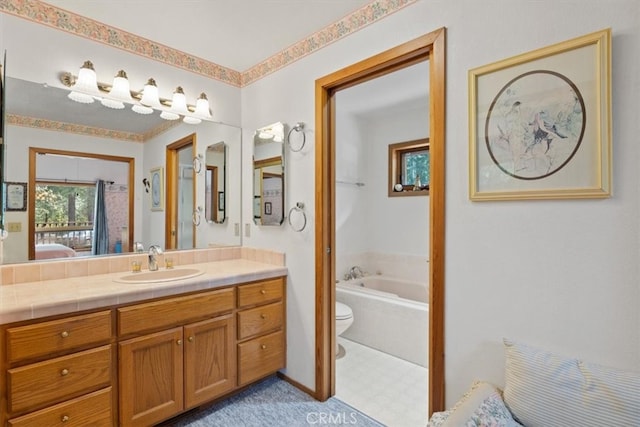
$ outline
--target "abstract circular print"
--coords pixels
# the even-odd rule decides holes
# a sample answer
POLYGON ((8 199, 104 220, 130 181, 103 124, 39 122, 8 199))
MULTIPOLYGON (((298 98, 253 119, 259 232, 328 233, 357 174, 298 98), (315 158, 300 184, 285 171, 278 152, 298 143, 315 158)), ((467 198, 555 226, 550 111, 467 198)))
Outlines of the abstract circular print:
POLYGON ((567 165, 577 151, 583 139, 586 121, 586 114, 584 100, 576 85, 563 74, 546 70, 537 70, 521 74, 507 83, 496 95, 489 108, 485 125, 485 142, 491 158, 500 170, 516 179, 529 180, 541 179, 553 174, 567 165))

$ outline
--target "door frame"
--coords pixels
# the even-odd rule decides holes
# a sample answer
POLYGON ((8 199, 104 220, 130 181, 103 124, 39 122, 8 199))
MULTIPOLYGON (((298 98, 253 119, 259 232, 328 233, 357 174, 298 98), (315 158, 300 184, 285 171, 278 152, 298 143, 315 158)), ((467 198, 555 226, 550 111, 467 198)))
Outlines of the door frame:
MULTIPOLYGON (((192 159, 196 154, 196 145, 197 137, 196 133, 192 133, 166 146, 166 202, 165 225, 165 250, 176 249, 177 243, 175 231, 178 225, 178 201, 177 180, 179 171, 178 156, 178 151, 186 146, 191 145, 192 149, 192 159)), ((194 169, 193 186, 193 202, 192 211, 195 211, 196 203, 196 175, 194 169)), ((192 246, 196 249, 196 226, 192 223, 193 231, 193 239, 192 246)))
POLYGON ((316 230, 315 238, 316 328, 316 371, 315 398, 323 401, 335 394, 335 277, 335 143, 335 92, 429 59, 430 78, 429 109, 430 131, 430 187, 429 304, 429 392, 428 399, 429 415, 445 408, 444 357, 444 308, 445 220, 445 111, 446 56, 445 49, 446 29, 444 27, 359 62, 316 80, 315 88, 316 174, 315 204, 316 230))

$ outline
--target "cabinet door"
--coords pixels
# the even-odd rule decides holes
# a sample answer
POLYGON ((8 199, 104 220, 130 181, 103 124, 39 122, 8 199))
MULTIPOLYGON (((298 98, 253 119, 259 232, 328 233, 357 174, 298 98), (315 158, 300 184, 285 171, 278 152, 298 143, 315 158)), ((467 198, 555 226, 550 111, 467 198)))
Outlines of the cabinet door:
POLYGON ((177 327, 164 331, 139 337, 124 341, 119 344, 119 386, 120 422, 121 426, 143 426, 151 425, 168 418, 183 410, 183 356, 182 327, 177 327))
POLYGON ((236 383, 235 324, 232 314, 184 326, 185 346, 185 405, 187 409, 196 406, 226 393, 234 388, 236 383))

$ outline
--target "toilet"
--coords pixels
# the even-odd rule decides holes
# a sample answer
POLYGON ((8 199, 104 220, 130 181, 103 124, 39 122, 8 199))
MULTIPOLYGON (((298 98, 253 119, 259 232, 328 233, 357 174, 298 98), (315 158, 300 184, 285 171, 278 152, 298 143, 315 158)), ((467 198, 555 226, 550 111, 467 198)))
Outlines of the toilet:
MULTIPOLYGON (((335 312, 336 320, 336 324, 335 328, 336 332, 336 337, 341 335, 343 333, 350 327, 353 322, 353 313, 351 308, 347 305, 343 303, 336 301, 335 312)), ((336 338, 336 354, 339 355, 340 353, 340 347, 336 338)))

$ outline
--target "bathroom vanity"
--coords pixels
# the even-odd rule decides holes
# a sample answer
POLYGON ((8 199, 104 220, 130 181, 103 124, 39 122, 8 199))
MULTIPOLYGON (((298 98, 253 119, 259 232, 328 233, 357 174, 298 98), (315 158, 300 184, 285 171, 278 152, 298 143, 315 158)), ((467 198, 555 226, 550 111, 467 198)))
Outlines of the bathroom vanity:
MULTIPOLYGON (((236 259, 188 265, 202 270, 203 274, 183 280, 138 284, 116 282, 123 272, 84 277, 85 287, 92 289, 94 309, 78 310, 82 305, 77 300, 55 306, 66 313, 5 323, 5 319, 21 315, 16 307, 11 314, 6 306, 1 306, 0 347, 0 426, 113 426, 141 426, 152 425, 225 395, 286 367, 286 268, 255 261, 236 259), (104 289, 104 305, 98 302, 100 286, 104 289)), ((44 294, 64 286, 64 280, 0 286, 0 297, 7 297, 11 291, 26 292, 29 287, 40 286, 44 294)), ((46 295, 35 295, 30 309, 46 300, 46 295)), ((16 299, 26 302, 22 295, 16 299)), ((70 277, 69 282, 80 281, 70 277)))

